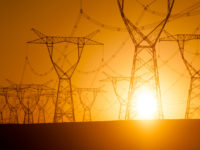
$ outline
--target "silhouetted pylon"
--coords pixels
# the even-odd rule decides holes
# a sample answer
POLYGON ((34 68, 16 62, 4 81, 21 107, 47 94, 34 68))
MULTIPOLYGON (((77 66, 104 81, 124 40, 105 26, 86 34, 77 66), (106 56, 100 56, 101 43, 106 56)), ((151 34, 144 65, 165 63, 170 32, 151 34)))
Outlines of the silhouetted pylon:
POLYGON ((18 113, 19 107, 20 109, 20 104, 18 99, 17 96, 16 90, 11 87, 6 87, 2 89, 3 95, 5 98, 5 100, 9 110, 9 123, 14 124, 18 124, 19 122, 18 113))
POLYGON ((23 123, 26 124, 30 124, 34 123, 34 118, 33 114, 37 105, 39 99, 38 97, 38 93, 37 93, 38 91, 41 92, 40 87, 36 92, 33 87, 36 85, 32 84, 17 84, 15 85, 14 85, 13 89, 16 90, 18 100, 22 109, 23 109, 24 113, 24 118, 23 123))
POLYGON ((168 0, 168 7, 167 5, 168 12, 165 18, 153 29, 147 34, 145 34, 133 23, 128 19, 124 12, 124 0, 117 0, 121 16, 127 29, 134 44, 135 48, 133 59, 133 64, 132 66, 130 82, 128 94, 128 100, 125 119, 127 120, 137 118, 138 116, 136 108, 136 98, 138 94, 145 89, 148 89, 153 95, 157 101, 157 112, 155 116, 155 118, 163 118, 164 116, 162 108, 161 94, 160 87, 158 70, 157 61, 156 51, 155 47, 160 35, 164 28, 170 16, 173 7, 174 1, 175 0, 168 0))
POLYGON ((104 73, 107 77, 107 78, 100 81, 107 82, 111 82, 113 87, 114 92, 118 101, 120 105, 118 116, 119 121, 120 120, 124 120, 125 118, 126 112, 126 108, 128 100, 127 96, 126 98, 122 97, 123 96, 119 94, 118 91, 119 87, 118 89, 118 82, 126 81, 130 82, 130 77, 118 76, 111 76, 106 73, 104 73))
POLYGON ((184 46, 187 41, 200 39, 200 34, 181 34, 171 35, 170 33, 166 32, 167 36, 159 39, 161 40, 159 41, 174 41, 178 43, 179 50, 183 61, 188 72, 190 76, 190 85, 188 93, 187 103, 185 115, 185 118, 188 119, 199 117, 200 117, 200 69, 196 69, 186 58, 184 54, 184 46))
POLYGON ((3 124, 4 122, 4 118, 3 114, 5 113, 3 113, 5 108, 6 108, 6 103, 5 98, 3 94, 1 87, 0 89, 0 124, 3 124))
POLYGON ((45 89, 43 89, 43 91, 40 96, 39 99, 38 104, 37 102, 38 114, 38 123, 46 123, 46 114, 45 116, 46 112, 45 114, 46 110, 46 107, 50 99, 51 99, 53 103, 53 101, 55 94, 55 90, 48 87, 45 87, 45 89))
POLYGON ((80 102, 83 109, 83 122, 88 121, 92 121, 92 115, 91 111, 94 104, 96 100, 96 98, 99 92, 101 92, 103 91, 99 88, 76 88, 76 92, 77 91, 80 102), (91 97, 88 97, 89 96, 91 97))
POLYGON ((49 101, 50 97, 51 96, 41 96, 44 98, 40 98, 40 100, 37 105, 38 109, 38 123, 45 123, 46 122, 45 113, 45 108, 49 101))
POLYGON ((55 104, 54 122, 63 122, 64 117, 66 117, 67 121, 75 121, 74 104, 72 90, 72 86, 71 79, 78 65, 82 55, 83 49, 85 45, 103 45, 102 43, 95 41, 91 39, 99 30, 95 31, 88 35, 83 37, 66 37, 52 36, 48 36, 42 33, 35 29, 31 30, 40 38, 29 42, 27 43, 40 44, 45 44, 47 47, 50 59, 55 71, 56 71, 59 81, 58 83, 57 96, 55 104), (69 43, 77 45, 77 50, 78 56, 76 62, 71 66, 70 66, 68 70, 64 70, 62 67, 57 64, 53 57, 54 45, 59 43, 63 43, 64 42, 69 43))

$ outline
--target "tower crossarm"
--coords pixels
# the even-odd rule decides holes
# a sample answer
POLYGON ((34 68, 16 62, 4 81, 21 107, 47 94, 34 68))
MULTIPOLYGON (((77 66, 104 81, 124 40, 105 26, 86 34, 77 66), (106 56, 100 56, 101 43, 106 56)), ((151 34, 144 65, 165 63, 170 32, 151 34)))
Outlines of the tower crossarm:
POLYGON ((168 35, 167 36, 159 39, 161 41, 176 41, 178 44, 181 55, 181 56, 186 67, 190 75, 193 76, 197 74, 198 75, 200 75, 200 74, 193 66, 185 57, 184 52, 184 48, 185 42, 192 40, 199 40, 200 38, 200 34, 178 34, 172 35, 166 31, 164 32, 168 35))
POLYGON ((171 35, 161 38, 160 37, 160 41, 187 41, 191 40, 200 39, 200 34, 177 34, 175 35, 171 35))
POLYGON ((97 92, 95 93, 103 92, 107 92, 101 89, 102 87, 99 88, 76 88, 75 91, 80 92, 97 92))
POLYGON ((40 38, 30 41, 26 42, 28 43, 39 44, 50 44, 65 43, 63 42, 69 43, 81 45, 103 45, 103 43, 98 42, 91 39, 95 34, 99 32, 99 30, 97 30, 83 37, 72 37, 56 36, 48 36, 42 33, 35 29, 32 29, 32 31, 40 38))
POLYGON ((103 43, 98 42, 85 37, 67 37, 51 36, 47 36, 34 40, 28 42, 26 43, 42 44, 52 44, 52 43, 54 44, 67 42, 68 43, 83 45, 103 45, 103 43))
POLYGON ((182 40, 187 41, 191 40, 200 39, 200 34, 177 34, 176 36, 179 41, 182 40))
POLYGON ((103 72, 106 77, 105 79, 99 80, 104 82, 117 81, 130 81, 130 78, 132 77, 124 76, 112 76, 108 74, 105 72, 103 72))

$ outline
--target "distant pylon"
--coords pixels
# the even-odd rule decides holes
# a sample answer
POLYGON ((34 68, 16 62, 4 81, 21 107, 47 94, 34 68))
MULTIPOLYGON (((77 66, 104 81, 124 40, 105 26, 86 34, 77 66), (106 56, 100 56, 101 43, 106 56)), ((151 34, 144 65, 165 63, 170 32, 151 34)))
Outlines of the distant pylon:
POLYGON ((99 88, 76 88, 76 92, 77 91, 80 102, 83 109, 83 122, 88 121, 92 121, 92 115, 91 111, 94 104, 96 100, 97 95, 100 91, 101 92, 103 91, 99 88), (91 96, 90 98, 87 96, 91 96), (91 94, 89 95, 86 94, 91 94))
POLYGON ((168 0, 168 12, 165 18, 152 30, 146 35, 134 24, 127 18, 124 12, 124 0, 117 0, 121 16, 133 42, 135 47, 135 50, 133 60, 133 64, 132 66, 130 82, 128 94, 128 101, 126 109, 126 114, 125 118, 126 120, 133 119, 137 118, 138 116, 136 108, 136 98, 139 93, 144 89, 148 89, 153 95, 156 98, 157 102, 157 112, 155 118, 163 118, 164 116, 162 108, 161 94, 160 87, 158 70, 157 61, 156 51, 155 47, 160 35, 164 28, 170 16, 172 8, 173 8, 174 0, 168 0))
POLYGON ((24 114, 24 118, 23 123, 26 124, 30 124, 34 123, 33 114, 34 111, 36 107, 38 102, 37 99, 38 101, 36 94, 32 91, 31 87, 34 85, 28 84, 23 84, 25 85, 20 84, 16 84, 16 88, 14 87, 12 88, 16 90, 18 100, 20 103, 22 110, 23 108, 24 114))
POLYGON ((38 123, 46 123, 46 117, 45 113, 46 115, 45 111, 46 113, 46 107, 48 103, 50 100, 51 98, 52 102, 53 102, 55 94, 55 90, 48 87, 45 87, 39 98, 39 102, 37 103, 38 113, 38 123))
POLYGON ((41 44, 45 44, 47 47, 50 59, 55 71, 56 71, 59 80, 57 92, 57 96, 55 104, 54 122, 62 122, 64 121, 64 117, 69 121, 75 121, 74 104, 72 90, 72 86, 71 79, 79 63, 80 59, 82 55, 83 49, 85 45, 103 45, 102 43, 95 41, 91 39, 97 32, 100 32, 98 30, 86 36, 82 37, 66 37, 52 36, 48 36, 34 29, 31 30, 40 38, 29 42, 27 43, 41 44), (53 58, 54 44, 60 43, 64 43, 62 42, 73 43, 71 44, 76 44, 78 49, 77 50, 78 56, 76 62, 71 66, 70 66, 68 70, 63 70, 62 66, 59 66, 53 58))
POLYGON ((17 95, 15 90, 11 87, 6 87, 2 89, 3 91, 3 95, 5 98, 5 100, 9 110, 9 123, 14 124, 18 124, 19 122, 18 113, 19 107, 20 109, 20 104, 18 98, 17 100, 17 95))
POLYGON ((5 98, 3 95, 1 88, 0 91, 0 124, 3 124, 4 123, 4 119, 3 112, 6 107, 6 103, 5 98))
POLYGON ((128 100, 127 96, 126 98, 125 98, 121 96, 118 92, 118 82, 125 81, 131 82, 130 81, 130 77, 118 76, 111 76, 106 73, 103 73, 108 77, 106 79, 100 80, 104 82, 108 82, 108 81, 112 83, 113 89, 117 99, 120 105, 118 116, 118 120, 124 120, 125 118, 126 112, 126 108, 128 100))
POLYGON ((43 96, 43 100, 41 97, 40 100, 37 105, 38 109, 38 123, 45 123, 46 122, 45 113, 45 108, 49 101, 50 96, 43 96))
POLYGON ((176 41, 178 44, 180 53, 183 61, 190 76, 190 85, 188 93, 187 103, 185 115, 185 119, 188 119, 200 117, 200 69, 196 69, 186 58, 184 54, 184 48, 185 42, 192 40, 199 39, 200 39, 200 34, 180 34, 172 35, 167 32, 165 33, 169 36, 161 38, 160 37, 160 41, 176 41))

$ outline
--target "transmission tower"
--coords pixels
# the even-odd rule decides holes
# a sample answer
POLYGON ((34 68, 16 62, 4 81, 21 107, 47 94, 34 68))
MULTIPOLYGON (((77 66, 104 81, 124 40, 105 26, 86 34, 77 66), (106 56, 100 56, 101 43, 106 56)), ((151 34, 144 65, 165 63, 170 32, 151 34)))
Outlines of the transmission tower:
POLYGON ((6 107, 6 103, 5 98, 2 91, 2 88, 0 88, 0 124, 3 124, 4 122, 4 118, 3 114, 4 110, 6 107))
POLYGON ((151 90, 152 94, 156 97, 158 110, 156 116, 159 118, 164 118, 163 114, 161 98, 160 86, 159 79, 157 62, 155 45, 156 45, 158 39, 170 16, 172 8, 173 8, 174 0, 168 0, 168 12, 165 18, 150 32, 146 35, 133 23, 127 18, 124 12, 124 0, 117 0, 121 16, 133 42, 135 47, 135 50, 133 60, 133 64, 132 66, 130 82, 128 96, 128 100, 125 119, 127 120, 137 118, 136 103, 136 97, 139 93, 140 90, 146 89, 151 90))
POLYGON ((16 91, 18 100, 19 100, 22 110, 23 108, 24 114, 24 118, 23 122, 24 124, 28 123, 29 124, 33 123, 33 113, 31 109, 32 105, 31 107, 32 104, 31 104, 33 100, 34 96, 35 95, 29 95, 31 94, 26 91, 31 87, 28 87, 20 85, 15 89, 16 91))
POLYGON ((2 90, 2 94, 4 97, 9 110, 9 123, 14 124, 18 124, 19 122, 18 113, 19 107, 20 109, 20 104, 17 98, 17 94, 15 90, 11 87, 4 87, 2 90))
POLYGON ((91 111, 94 104, 96 100, 96 98, 99 92, 104 92, 99 88, 76 88, 76 90, 78 94, 79 99, 83 109, 83 122, 88 121, 92 121, 92 116, 91 111), (92 98, 87 97, 89 96, 92 98))
POLYGON ((45 123, 46 121, 45 112, 45 108, 47 105, 50 99, 54 99, 53 98, 55 94, 54 95, 54 90, 49 89, 48 91, 42 93, 44 94, 41 94, 40 99, 37 105, 38 109, 38 123, 45 123))
POLYGON ((109 74, 104 73, 107 77, 107 78, 100 81, 107 82, 111 82, 113 87, 114 92, 120 105, 118 116, 119 121, 120 120, 124 120, 125 119, 126 109, 127 104, 128 100, 128 98, 123 98, 118 92, 118 82, 127 81, 129 82, 130 81, 130 77, 116 76, 115 77, 113 76, 107 75, 109 74))
POLYGON ((46 98, 45 99, 41 99, 40 102, 42 103, 38 103, 37 105, 38 109, 38 123, 45 123, 46 122, 45 115, 45 108, 48 102, 49 102, 49 98, 51 98, 49 96, 45 96, 46 98), (43 102, 41 102, 42 100, 43 102))
POLYGON ((78 65, 81 57, 82 55, 83 49, 85 45, 103 45, 102 43, 95 41, 91 39, 98 31, 98 30, 84 37, 64 37, 52 36, 48 36, 34 29, 31 30, 40 38, 29 42, 27 43, 40 44, 45 44, 47 47, 50 59, 59 80, 57 92, 57 96, 55 104, 54 122, 63 122, 63 116, 64 118, 65 116, 68 121, 75 121, 74 106, 74 104, 72 92, 72 85, 71 80, 72 76, 78 65), (57 64, 53 56, 54 46, 54 45, 58 43, 62 43, 65 42, 70 43, 78 45, 77 46, 77 50, 78 56, 75 63, 67 70, 65 70, 60 66, 57 64))
POLYGON ((23 123, 26 124, 32 124, 34 122, 33 117, 33 113, 36 107, 38 101, 37 101, 38 99, 36 95, 32 89, 33 84, 17 84, 13 85, 12 89, 16 91, 17 95, 17 98, 23 111, 24 111, 24 118, 23 123))
POLYGON ((160 38, 160 41, 176 41, 178 44, 179 50, 183 61, 188 72, 190 76, 190 85, 188 93, 187 103, 185 115, 185 119, 189 119, 195 117, 199 117, 200 111, 200 69, 196 69, 186 58, 184 54, 184 48, 185 42, 192 40, 199 39, 200 39, 200 34, 180 34, 172 35, 166 32, 168 35, 167 37, 160 38), (199 116, 194 116, 197 115, 199 116))

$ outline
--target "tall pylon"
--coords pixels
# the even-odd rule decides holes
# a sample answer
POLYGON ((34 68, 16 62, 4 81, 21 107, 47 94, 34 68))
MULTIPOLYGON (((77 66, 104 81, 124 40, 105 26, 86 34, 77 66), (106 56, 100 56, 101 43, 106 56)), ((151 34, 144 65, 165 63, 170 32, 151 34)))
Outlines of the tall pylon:
POLYGON ((130 82, 130 77, 118 76, 113 76, 107 74, 107 73, 103 73, 107 76, 107 78, 100 81, 107 82, 111 82, 113 87, 114 92, 118 101, 120 106, 119 109, 118 116, 118 120, 124 120, 125 118, 126 112, 126 108, 128 100, 128 97, 122 97, 122 95, 118 93, 118 83, 124 81, 122 82, 126 81, 130 82))
POLYGON ((85 122, 88 121, 92 121, 92 115, 91 111, 94 104, 96 100, 97 96, 99 92, 104 92, 99 88, 76 88, 75 90, 77 91, 80 102, 83 109, 83 120, 81 121, 85 122), (90 98, 88 97, 89 95, 90 97, 90 98))
POLYGON ((68 121, 72 122, 76 121, 75 119, 74 106, 72 86, 71 79, 78 65, 82 55, 83 49, 85 45, 103 45, 102 43, 95 41, 91 39, 95 34, 99 32, 99 30, 95 31, 88 35, 83 37, 66 37, 52 36, 48 36, 42 33, 35 29, 31 30, 40 38, 32 41, 27 42, 29 43, 38 44, 45 44, 47 47, 50 59, 59 80, 58 85, 56 102, 55 103, 55 109, 54 118, 53 122, 64 122, 64 116, 68 121), (63 42, 75 44, 77 45, 77 50, 78 56, 75 63, 71 66, 70 66, 68 70, 64 70, 62 67, 57 64, 53 56, 54 46, 55 44, 60 43, 65 43, 63 42))
POLYGON ((159 39, 161 40, 159 41, 174 41, 178 43, 179 50, 183 61, 188 72, 190 76, 190 86, 189 88, 187 102, 185 115, 185 119, 189 119, 196 118, 200 117, 200 68, 198 69, 197 69, 189 62, 185 56, 184 52, 184 48, 185 42, 192 40, 200 40, 200 34, 181 34, 171 35, 170 33, 166 32, 167 36, 159 39))
POLYGON ((164 116, 162 108, 161 94, 158 70, 157 62, 156 49, 155 47, 158 40, 169 18, 174 4, 174 0, 169 0, 167 1, 168 5, 167 4, 168 13, 167 13, 165 18, 153 29, 147 34, 143 33, 138 27, 127 18, 124 12, 124 0, 117 0, 122 19, 125 25, 135 47, 133 59, 133 63, 131 71, 131 75, 129 88, 128 95, 128 101, 126 109, 126 114, 125 118, 126 120, 135 119, 139 119, 138 116, 136 108, 137 95, 142 91, 148 89, 152 94, 155 98, 157 102, 157 112, 155 116, 155 118, 163 118, 164 116))

